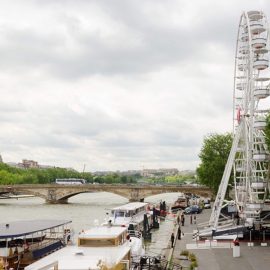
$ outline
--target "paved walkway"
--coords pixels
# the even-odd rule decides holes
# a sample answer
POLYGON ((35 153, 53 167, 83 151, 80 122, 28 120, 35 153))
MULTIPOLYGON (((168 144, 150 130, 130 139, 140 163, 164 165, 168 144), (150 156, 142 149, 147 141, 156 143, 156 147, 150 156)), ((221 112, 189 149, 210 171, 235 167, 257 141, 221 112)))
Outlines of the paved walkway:
MULTIPOLYGON (((198 225, 194 223, 194 215, 192 219, 192 223, 191 225, 190 219, 190 215, 185 215, 185 222, 184 226, 181 226, 181 230, 184 235, 182 235, 181 240, 177 239, 175 245, 172 258, 173 258, 172 262, 177 265, 188 266, 187 262, 183 261, 184 260, 180 261, 180 253, 184 250, 186 250, 186 245, 190 243, 195 243, 192 238, 194 229, 195 231, 198 225)), ((209 210, 204 210, 204 212, 205 213, 196 215, 196 223, 201 223, 207 221, 209 218, 209 210)), ((193 249, 191 252, 195 254, 197 254, 196 253, 193 249)), ((177 229, 177 224, 176 226, 176 231, 177 229)), ((197 255, 198 260, 199 262, 199 259, 197 255)), ((204 268, 200 268, 198 269, 202 269, 204 268)), ((207 270, 210 268, 206 268, 207 270)), ((185 269, 184 266, 183 269, 185 269)))
MULTIPOLYGON (((233 249, 228 246, 221 247, 215 248, 213 247, 209 248, 209 247, 198 249, 188 250, 196 255, 199 267, 197 268, 201 270, 269 270, 270 268, 270 246, 264 247, 259 246, 249 247, 248 248, 247 243, 240 243, 240 257, 234 258, 233 255, 233 249)), ((171 250, 172 254, 172 262, 175 264, 181 264, 184 266, 185 262, 180 261, 180 255, 181 251, 186 250, 186 244, 191 244, 192 242, 195 247, 196 242, 192 238, 193 232, 196 228, 195 224, 190 225, 190 217, 186 215, 185 225, 181 228, 184 235, 181 240, 176 240, 175 246, 173 250, 171 250)), ((209 220, 211 209, 205 209, 202 214, 197 215, 197 222, 201 223, 209 220)), ((181 269, 189 269, 184 267, 181 269)))

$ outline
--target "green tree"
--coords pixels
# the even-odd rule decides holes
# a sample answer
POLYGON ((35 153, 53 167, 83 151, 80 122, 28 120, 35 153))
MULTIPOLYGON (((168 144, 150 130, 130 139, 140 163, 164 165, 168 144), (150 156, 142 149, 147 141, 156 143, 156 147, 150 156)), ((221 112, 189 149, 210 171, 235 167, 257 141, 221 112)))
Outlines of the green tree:
POLYGON ((232 136, 229 132, 225 134, 211 134, 204 138, 203 145, 199 155, 200 159, 201 159, 201 163, 197 169, 197 173, 199 182, 211 188, 215 194, 217 192, 224 170, 231 148, 232 144, 232 136))
POLYGON ((268 147, 269 150, 270 148, 270 114, 268 114, 266 118, 266 126, 265 131, 266 139, 266 143, 268 147))

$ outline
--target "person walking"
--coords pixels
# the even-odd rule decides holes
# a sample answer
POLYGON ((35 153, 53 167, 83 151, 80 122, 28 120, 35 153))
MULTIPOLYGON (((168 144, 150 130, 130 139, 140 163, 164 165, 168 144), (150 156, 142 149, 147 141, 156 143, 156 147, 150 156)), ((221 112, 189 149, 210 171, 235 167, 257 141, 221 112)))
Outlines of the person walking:
POLYGON ((181 235, 182 231, 181 233, 181 228, 179 224, 178 229, 178 240, 181 240, 181 235))
POLYGON ((181 219, 182 226, 184 226, 185 221, 185 217, 183 213, 182 212, 181 219))
POLYGON ((174 244, 175 237, 173 232, 171 235, 171 248, 173 248, 174 244))
POLYGON ((196 224, 196 213, 194 216, 194 224, 196 224))
POLYGON ((193 224, 193 217, 191 213, 190 218, 190 224, 193 224))

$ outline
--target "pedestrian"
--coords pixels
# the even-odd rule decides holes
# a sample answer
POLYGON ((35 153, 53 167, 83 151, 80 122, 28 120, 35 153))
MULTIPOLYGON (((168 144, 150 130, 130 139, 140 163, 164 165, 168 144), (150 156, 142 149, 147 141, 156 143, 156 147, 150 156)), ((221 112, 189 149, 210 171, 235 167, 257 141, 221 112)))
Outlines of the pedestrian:
POLYGON ((196 213, 194 216, 194 224, 196 224, 196 213))
POLYGON ((178 214, 177 219, 177 223, 179 226, 180 222, 180 216, 178 214))
POLYGON ((173 248, 174 244, 175 237, 173 232, 171 235, 171 248, 173 248))
POLYGON ((182 231, 181 233, 181 228, 179 224, 178 231, 178 240, 181 240, 181 235, 182 231))
POLYGON ((192 222, 193 218, 192 214, 191 213, 190 218, 190 224, 194 223, 192 222))
POLYGON ((181 221, 183 227, 185 222, 185 217, 183 213, 181 216, 181 221))

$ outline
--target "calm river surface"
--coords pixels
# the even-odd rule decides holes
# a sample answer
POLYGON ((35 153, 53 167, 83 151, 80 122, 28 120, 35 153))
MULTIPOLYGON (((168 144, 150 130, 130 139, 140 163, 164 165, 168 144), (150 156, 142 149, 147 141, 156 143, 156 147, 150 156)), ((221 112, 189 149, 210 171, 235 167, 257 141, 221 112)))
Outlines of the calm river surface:
MULTIPOLYGON (((87 229, 94 226, 98 222, 103 224, 106 213, 111 208, 123 204, 128 203, 128 200, 115 194, 103 192, 97 193, 88 193, 80 194, 69 199, 69 204, 55 205, 45 204, 43 199, 32 197, 32 198, 10 199, 0 199, 0 223, 7 223, 11 221, 35 219, 59 219, 72 220, 72 226, 76 234, 83 229, 87 229)), ((158 254, 167 247, 167 240, 172 230, 173 222, 169 216, 165 221, 161 223, 161 227, 159 230, 153 231, 152 240, 151 244, 146 244, 146 248, 149 255, 158 254)), ((147 202, 155 203, 159 205, 160 199, 164 200, 168 203, 171 203, 177 199, 178 193, 171 193, 169 194, 165 194, 153 196, 146 198, 147 202)))

